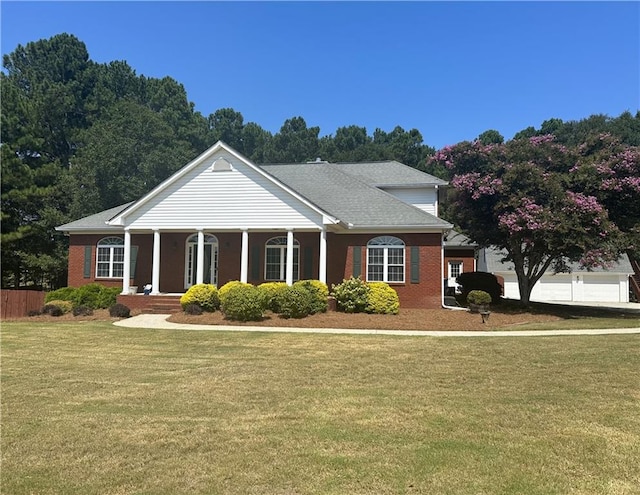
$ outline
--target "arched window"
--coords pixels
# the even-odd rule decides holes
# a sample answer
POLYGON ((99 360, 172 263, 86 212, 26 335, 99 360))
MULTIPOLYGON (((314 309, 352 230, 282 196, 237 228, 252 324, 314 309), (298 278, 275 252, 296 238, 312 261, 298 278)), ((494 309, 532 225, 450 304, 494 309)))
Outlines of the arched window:
POLYGON ((97 245, 96 278, 122 278, 124 274, 124 239, 117 237, 108 237, 100 240, 97 245))
POLYGON ((403 283, 405 279, 405 244, 401 239, 391 236, 380 236, 370 240, 367 245, 367 281, 379 281, 391 283, 403 283))
MULTIPOLYGON (((270 281, 286 281, 286 264, 287 242, 287 237, 282 237, 275 237, 268 240, 265 246, 265 280, 270 281)), ((299 241, 294 239, 293 266, 293 275, 294 281, 299 279, 299 241)))

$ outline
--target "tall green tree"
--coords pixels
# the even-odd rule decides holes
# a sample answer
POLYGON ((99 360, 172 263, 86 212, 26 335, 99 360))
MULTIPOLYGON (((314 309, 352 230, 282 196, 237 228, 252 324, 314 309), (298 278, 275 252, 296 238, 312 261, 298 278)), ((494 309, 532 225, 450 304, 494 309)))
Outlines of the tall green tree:
POLYGON ((64 252, 65 240, 58 237, 53 228, 66 219, 66 198, 64 185, 61 181, 73 155, 81 144, 81 132, 87 125, 87 113, 84 106, 85 99, 90 92, 89 75, 91 65, 85 45, 73 36, 62 34, 49 39, 18 46, 11 54, 3 56, 3 63, 6 73, 0 73, 1 102, 2 176, 2 282, 4 286, 58 284, 66 269, 64 252))
POLYGON ((138 199, 194 157, 196 151, 189 143, 176 137, 175 132, 159 113, 153 111, 149 107, 130 100, 121 100, 111 106, 95 124, 85 131, 84 138, 87 144, 78 151, 69 172, 73 201, 70 206, 73 216, 81 216, 88 211, 97 211, 138 199))
POLYGON ((479 142, 485 145, 494 144, 501 144, 504 142, 504 138, 497 130, 491 129, 480 134, 477 139, 479 142))
POLYGON ((318 156, 319 146, 319 127, 314 127, 308 128, 305 120, 301 117, 295 117, 285 121, 281 128, 268 143, 268 147, 265 151, 264 157, 266 162, 277 163, 299 163, 313 160, 318 156))
POLYGON ((2 285, 59 284, 66 270, 66 240, 55 231, 55 226, 138 197, 210 145, 207 121, 188 100, 183 86, 170 78, 157 79, 138 77, 125 61, 99 65, 90 60, 85 45, 74 36, 63 34, 20 46, 3 58, 5 73, 0 73, 1 103, 2 174, 2 285))

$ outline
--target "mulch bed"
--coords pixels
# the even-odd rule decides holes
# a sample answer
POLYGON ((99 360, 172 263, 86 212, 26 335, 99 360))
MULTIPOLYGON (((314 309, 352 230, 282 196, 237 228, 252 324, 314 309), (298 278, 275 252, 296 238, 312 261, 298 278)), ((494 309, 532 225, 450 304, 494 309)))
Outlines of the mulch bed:
POLYGON ((482 323, 481 315, 458 310, 435 309, 431 310, 423 309, 402 309, 398 315, 345 314, 340 312, 329 312, 313 315, 299 319, 285 319, 276 314, 267 313, 262 321, 244 323, 227 320, 221 312, 207 313, 197 316, 188 315, 184 313, 176 313, 170 316, 168 321, 176 323, 188 323, 214 325, 239 325, 281 327, 323 328, 364 329, 409 330, 483 330, 536 322, 551 322, 561 320, 560 316, 545 314, 537 314, 526 312, 508 312, 492 311, 487 323, 482 323))

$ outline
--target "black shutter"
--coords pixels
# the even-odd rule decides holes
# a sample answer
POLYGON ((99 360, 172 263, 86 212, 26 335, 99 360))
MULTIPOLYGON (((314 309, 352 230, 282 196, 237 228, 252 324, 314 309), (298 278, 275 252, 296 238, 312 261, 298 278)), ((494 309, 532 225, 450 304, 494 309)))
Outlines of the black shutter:
POLYGON ((353 276, 357 278, 362 275, 362 248, 359 246, 353 246, 353 276))
POLYGON ((91 274, 91 264, 92 246, 85 246, 84 249, 84 275, 83 273, 84 278, 90 278, 91 274))
POLYGON ((420 283, 420 267, 419 250, 419 246, 412 246, 410 253, 411 258, 410 261, 410 269, 411 283, 420 283))

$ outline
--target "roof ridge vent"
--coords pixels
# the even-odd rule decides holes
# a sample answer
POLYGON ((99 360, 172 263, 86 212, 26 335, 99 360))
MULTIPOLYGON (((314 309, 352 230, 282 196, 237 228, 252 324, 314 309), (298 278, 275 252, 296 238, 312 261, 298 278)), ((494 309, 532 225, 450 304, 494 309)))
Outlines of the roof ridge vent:
POLYGON ((325 160, 323 160, 319 157, 318 157, 313 161, 308 161, 305 163, 310 164, 328 164, 329 162, 325 160))

